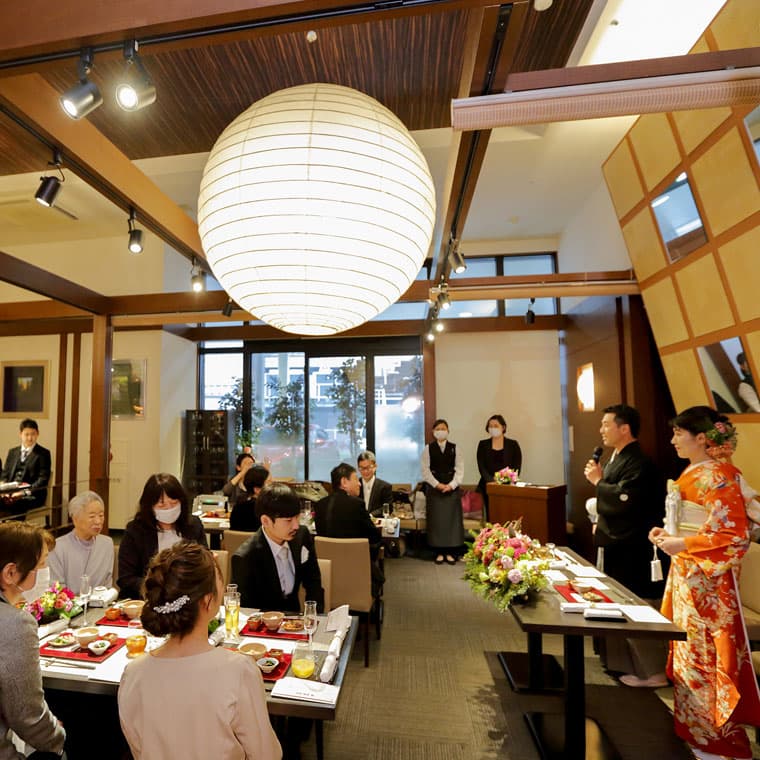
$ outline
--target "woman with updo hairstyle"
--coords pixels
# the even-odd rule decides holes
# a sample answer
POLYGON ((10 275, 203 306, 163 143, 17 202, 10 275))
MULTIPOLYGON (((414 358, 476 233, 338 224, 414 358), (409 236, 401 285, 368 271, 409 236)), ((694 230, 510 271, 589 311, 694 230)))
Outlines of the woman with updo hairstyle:
POLYGON ((665 528, 655 526, 648 535, 655 547, 672 557, 661 612, 687 633, 687 640, 671 642, 666 674, 674 683, 674 717, 676 734, 689 744, 696 758, 752 758, 752 751, 743 725, 760 725, 760 697, 752 663, 746 627, 742 617, 738 580, 742 558, 749 549, 750 526, 741 473, 730 461, 738 437, 730 420, 707 406, 688 407, 670 422, 674 432, 671 441, 679 457, 690 462, 676 482, 668 481, 665 528))
POLYGON ((140 599, 142 584, 151 558, 159 552, 182 540, 191 540, 207 548, 207 541, 203 526, 199 518, 191 514, 187 493, 177 478, 169 473, 157 473, 148 478, 139 501, 139 508, 134 518, 127 525, 119 547, 118 564, 118 584, 122 598, 140 599))
POLYGON ((152 635, 169 637, 162 646, 131 662, 123 674, 118 693, 119 715, 123 731, 135 760, 177 757, 186 760, 206 760, 211 757, 221 760, 280 760, 282 752, 269 720, 263 681, 258 667, 252 658, 227 649, 213 647, 208 641, 208 623, 217 615, 223 596, 222 577, 212 553, 197 543, 182 541, 162 551, 151 560, 144 583, 143 627, 152 635))

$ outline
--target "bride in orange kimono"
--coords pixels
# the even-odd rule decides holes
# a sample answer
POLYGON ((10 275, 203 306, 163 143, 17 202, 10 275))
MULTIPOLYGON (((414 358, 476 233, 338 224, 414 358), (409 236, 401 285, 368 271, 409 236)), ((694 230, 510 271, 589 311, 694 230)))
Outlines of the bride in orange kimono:
POLYGON ((697 758, 752 758, 750 744, 742 724, 760 725, 760 696, 750 657, 747 634, 741 612, 738 582, 741 561, 749 546, 749 522, 740 484, 740 471, 726 460, 735 449, 736 433, 729 420, 710 408, 701 406, 687 409, 673 420, 673 444, 679 456, 691 462, 675 483, 680 495, 681 525, 692 524, 693 530, 681 529, 676 536, 657 526, 649 533, 650 541, 672 557, 661 612, 687 632, 687 641, 671 642, 666 674, 674 682, 674 716, 676 733, 689 744, 697 758))

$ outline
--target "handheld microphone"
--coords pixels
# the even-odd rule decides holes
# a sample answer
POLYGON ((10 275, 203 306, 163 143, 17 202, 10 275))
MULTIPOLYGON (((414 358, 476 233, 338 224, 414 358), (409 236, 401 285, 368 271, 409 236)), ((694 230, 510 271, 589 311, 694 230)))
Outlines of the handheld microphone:
POLYGON ((599 446, 594 449, 594 451, 592 455, 592 460, 596 463, 598 464, 602 455, 603 451, 603 447, 599 446))

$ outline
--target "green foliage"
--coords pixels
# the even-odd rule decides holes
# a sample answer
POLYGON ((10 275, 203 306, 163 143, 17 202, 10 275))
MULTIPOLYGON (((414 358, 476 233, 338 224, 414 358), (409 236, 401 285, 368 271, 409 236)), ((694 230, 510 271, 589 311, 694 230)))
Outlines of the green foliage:
POLYGON ((276 428, 282 437, 288 440, 295 440, 303 437, 304 429, 304 381, 302 377, 284 385, 275 380, 269 381, 276 393, 276 397, 266 416, 266 422, 276 428))
POLYGON ((261 430, 261 410, 252 405, 251 414, 252 418, 250 428, 245 427, 243 416, 243 378, 234 378, 234 384, 231 390, 220 398, 219 408, 232 410, 233 412, 236 448, 240 452, 247 446, 251 446, 258 443, 261 430))
POLYGON ((366 420, 366 362, 364 358, 349 358, 339 367, 334 368, 331 373, 333 386, 327 390, 328 397, 334 401, 338 414, 337 429, 349 436, 352 457, 356 455, 359 449, 360 431, 366 420))

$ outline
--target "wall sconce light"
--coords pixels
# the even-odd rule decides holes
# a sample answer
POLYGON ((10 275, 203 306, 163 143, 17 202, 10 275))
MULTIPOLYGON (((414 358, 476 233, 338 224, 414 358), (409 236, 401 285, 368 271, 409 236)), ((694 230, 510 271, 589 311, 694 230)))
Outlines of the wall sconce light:
POLYGON ((135 227, 136 219, 134 208, 130 208, 130 215, 128 219, 128 227, 129 231, 128 246, 129 251, 134 254, 140 254, 143 250, 142 240, 143 236, 143 231, 135 227))
POLYGON ((119 106, 123 109, 129 111, 136 111, 156 101, 156 90, 151 78, 146 70, 138 53, 138 43, 135 39, 124 42, 124 56, 126 63, 124 80, 116 86, 116 99, 119 106))
POLYGON ((576 389, 578 401, 578 407, 580 411, 595 411, 595 403, 594 372, 592 363, 588 363, 579 367, 577 371, 576 389))
POLYGON ((62 160, 61 155, 58 150, 54 150, 53 155, 53 160, 47 166, 56 168, 60 174, 60 180, 58 177, 45 175, 40 178, 40 184, 35 194, 35 198, 37 202, 44 206, 49 207, 53 206, 61 185, 66 180, 61 168, 62 160))
POLYGON ((64 92, 60 98, 60 102, 63 109, 72 119, 79 119, 89 114, 103 103, 103 98, 97 85, 87 78, 93 67, 93 53, 91 48, 84 48, 81 52, 77 68, 78 72, 79 82, 64 92))

